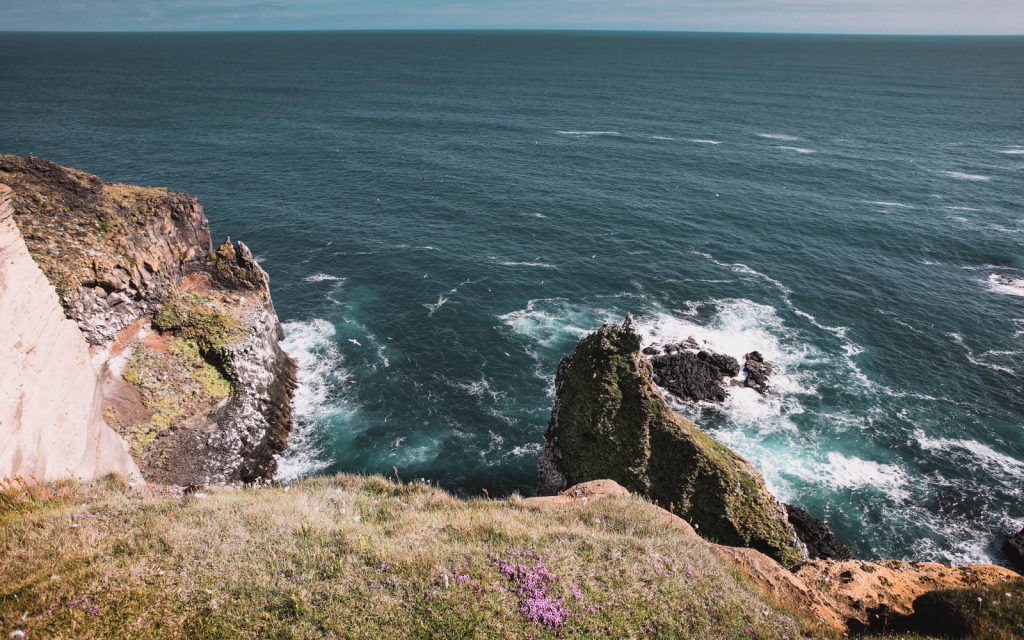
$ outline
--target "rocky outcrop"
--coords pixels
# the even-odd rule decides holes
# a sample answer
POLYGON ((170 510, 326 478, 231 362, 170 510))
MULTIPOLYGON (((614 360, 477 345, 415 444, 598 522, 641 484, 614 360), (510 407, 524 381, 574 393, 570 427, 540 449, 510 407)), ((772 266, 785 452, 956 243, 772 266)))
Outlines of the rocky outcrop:
POLYGON ((842 561, 814 560, 800 566, 795 572, 796 577, 827 603, 834 627, 844 626, 852 631, 873 630, 885 630, 877 621, 880 616, 907 616, 913 613, 915 600, 927 593, 940 590, 985 587, 1019 579, 1019 575, 1008 569, 992 565, 977 565, 962 567, 951 567, 935 563, 891 561, 867 562, 854 560, 842 561))
POLYGON ((707 351, 673 350, 672 352, 655 356, 651 359, 654 381, 680 399, 687 401, 710 401, 721 402, 726 399, 726 390, 722 383, 724 377, 737 376, 740 372, 740 366, 736 359, 724 354, 718 354, 707 351))
POLYGON ((797 535, 807 548, 808 556, 813 559, 831 559, 844 560, 854 558, 851 549, 844 543, 836 539, 828 523, 813 516, 801 507, 785 505, 789 522, 793 525, 797 535))
POLYGON ((1024 528, 1019 532, 1006 538, 1003 545, 1003 550, 1006 554, 1012 564, 1018 568, 1024 571, 1024 528))
POLYGON ((15 220, 33 257, 57 291, 66 316, 75 321, 91 348, 93 362, 100 371, 105 416, 130 445, 146 479, 180 485, 271 479, 276 467, 274 456, 284 450, 291 427, 291 399, 295 384, 296 363, 279 348, 282 331, 270 298, 269 279, 245 245, 227 242, 215 251, 202 207, 190 196, 159 189, 107 183, 94 176, 37 159, 0 155, 0 182, 14 187, 15 220))
POLYGON ((0 426, 0 478, 16 476, 43 481, 72 477, 87 479, 109 473, 119 473, 137 477, 139 473, 126 444, 105 422, 98 377, 90 362, 88 347, 81 332, 64 316, 55 291, 32 258, 14 221, 11 189, 0 183, 0 328, 0 426))
MULTIPOLYGON (((926 603, 928 595, 950 590, 989 587, 1012 583, 1021 577, 1006 568, 989 565, 951 567, 938 564, 894 561, 865 562, 853 560, 816 560, 804 563, 791 570, 755 549, 715 544, 704 540, 685 519, 652 505, 663 516, 665 525, 683 532, 691 544, 708 546, 711 551, 752 580, 764 593, 775 601, 805 614, 819 625, 822 637, 853 631, 887 631, 886 621, 909 616, 926 603)), ((595 500, 627 498, 630 492, 615 482, 608 480, 596 480, 569 487, 557 495, 526 499, 525 504, 546 509, 579 508, 595 500)))
POLYGON ((703 537, 723 544, 755 548, 789 566, 806 558, 806 552, 786 517, 785 510, 765 488, 762 478, 749 463, 671 410, 653 381, 650 361, 640 355, 640 339, 629 317, 622 325, 606 325, 580 342, 573 354, 560 362, 555 382, 557 398, 546 434, 546 441, 540 463, 540 492, 551 495, 581 482, 610 478, 635 493, 643 495, 689 521, 703 537))
POLYGON ((658 385, 680 400, 687 402, 722 402, 726 399, 728 388, 738 386, 750 388, 763 395, 769 392, 768 380, 774 369, 757 350, 746 354, 742 367, 736 359, 729 355, 717 353, 701 347, 693 337, 681 343, 664 345, 661 349, 650 345, 640 352, 651 357, 650 361, 653 368, 653 379, 658 385))
POLYGON ((769 388, 768 379, 771 375, 773 371, 772 365, 766 362, 761 354, 757 350, 745 355, 744 369, 746 373, 744 381, 744 386, 755 390, 762 394, 767 393, 769 388))

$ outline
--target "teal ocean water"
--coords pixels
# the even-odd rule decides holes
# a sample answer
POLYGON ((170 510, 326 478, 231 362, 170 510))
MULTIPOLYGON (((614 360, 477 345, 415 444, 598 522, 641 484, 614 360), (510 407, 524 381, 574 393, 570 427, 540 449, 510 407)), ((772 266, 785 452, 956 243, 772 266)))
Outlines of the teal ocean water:
POLYGON ((999 534, 1021 527, 1024 510, 1024 288, 998 276, 1024 276, 1024 38, 977 39, 521 33, 61 35, 0 34, 0 151, 45 157, 120 181, 168 186, 200 197, 216 235, 245 239, 268 271, 290 350, 302 364, 294 448, 282 462, 281 478, 338 471, 381 472, 428 478, 462 494, 533 492, 557 363, 588 330, 632 311, 651 343, 694 336, 733 356, 758 348, 779 370, 771 396, 736 390, 723 407, 680 407, 709 431, 753 461, 779 496, 829 520, 860 555, 964 562, 999 560, 999 534))

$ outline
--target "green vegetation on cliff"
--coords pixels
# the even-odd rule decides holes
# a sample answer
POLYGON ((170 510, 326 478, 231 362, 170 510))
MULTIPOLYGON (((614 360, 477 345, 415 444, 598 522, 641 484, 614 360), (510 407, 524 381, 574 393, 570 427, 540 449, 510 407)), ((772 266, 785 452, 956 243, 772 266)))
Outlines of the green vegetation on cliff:
POLYGON ((217 307, 214 301, 210 296, 192 292, 184 293, 169 291, 152 321, 153 327, 162 332, 172 332, 179 337, 193 342, 205 356, 210 357, 221 353, 223 349, 240 338, 242 334, 241 323, 229 313, 217 307))
POLYGON ((29 638, 596 638, 806 638, 801 621, 768 600, 691 535, 665 524, 665 514, 637 497, 614 497, 552 508, 521 500, 460 500, 424 484, 399 484, 377 477, 341 476, 311 480, 292 487, 242 489, 222 487, 192 494, 154 486, 131 489, 112 479, 85 485, 70 483, 17 495, 0 504, 0 632, 24 629, 29 638))
POLYGON ((652 381, 648 363, 639 356, 640 340, 628 321, 623 326, 609 325, 581 340, 575 352, 560 364, 556 380, 557 401, 546 436, 547 442, 541 465, 541 488, 549 493, 577 483, 604 478, 615 480, 631 491, 644 495, 690 522, 703 537, 725 545, 752 547, 791 567, 806 556, 782 508, 765 487, 762 478, 749 463, 701 431, 696 425, 671 411, 652 381))
POLYGON ((124 374, 124 380, 140 389, 143 404, 152 414, 148 422, 132 426, 126 435, 136 456, 145 456, 151 443, 164 431, 186 420, 197 417, 197 413, 207 410, 231 394, 231 384, 217 368, 202 358, 194 342, 174 337, 167 343, 165 351, 153 351, 140 345, 135 350, 124 374))

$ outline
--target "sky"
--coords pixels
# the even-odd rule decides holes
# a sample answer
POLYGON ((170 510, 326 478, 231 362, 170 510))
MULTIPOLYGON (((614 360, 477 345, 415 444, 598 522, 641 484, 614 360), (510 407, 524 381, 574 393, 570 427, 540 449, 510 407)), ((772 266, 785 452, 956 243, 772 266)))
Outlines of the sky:
POLYGON ((466 0, 459 3, 445 0, 0 0, 0 30, 119 31, 336 29, 340 30, 413 29, 582 29, 912 34, 1024 34, 1024 0, 466 0))

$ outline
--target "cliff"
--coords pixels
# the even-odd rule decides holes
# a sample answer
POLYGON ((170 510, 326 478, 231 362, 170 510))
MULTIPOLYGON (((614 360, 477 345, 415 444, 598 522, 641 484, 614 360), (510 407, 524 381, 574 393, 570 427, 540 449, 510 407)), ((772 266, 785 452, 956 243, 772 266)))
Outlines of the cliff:
MULTIPOLYGON (((1024 582, 1008 570, 995 567, 952 568, 910 563, 826 563, 827 571, 812 562, 793 573, 757 551, 718 546, 701 539, 685 521, 608 481, 588 483, 553 497, 461 500, 425 483, 400 484, 380 477, 343 476, 315 478, 291 486, 213 487, 198 493, 151 486, 133 489, 115 480, 0 490, 0 632, 22 631, 27 638, 498 638, 648 638, 757 639, 840 638, 847 629, 918 631, 940 625, 940 635, 988 640, 1016 639, 1024 621, 1024 582)), ((923 640, 921 635, 885 637, 923 640)))
POLYGON ((554 494, 574 484, 604 478, 611 479, 686 519, 707 539, 726 545, 752 547, 789 566, 806 559, 806 550, 789 523, 783 506, 768 492, 759 473, 749 463, 701 431, 695 424, 679 416, 667 405, 652 378, 651 363, 640 356, 640 339, 628 318, 623 325, 607 325, 582 340, 573 354, 560 362, 555 383, 557 397, 545 438, 545 444, 540 463, 540 492, 554 494))
POLYGON ((92 368, 97 374, 102 417, 129 445, 143 476, 150 481, 182 485, 270 479, 276 469, 275 454, 284 451, 291 426, 291 403, 297 365, 279 347, 282 332, 270 297, 269 280, 243 243, 212 246, 208 221, 195 198, 161 189, 109 183, 89 174, 36 159, 0 154, 0 182, 12 188, 13 218, 31 255, 48 280, 66 316, 77 324, 80 339, 89 344, 92 368))
POLYGON ((65 318, 54 290, 32 258, 15 223, 11 189, 0 183, 0 328, 0 353, 3 360, 0 375, 0 477, 19 476, 48 480, 70 476, 89 478, 108 473, 121 473, 136 477, 139 473, 125 443, 104 421, 99 379, 90 363, 88 346, 74 322, 65 318))

